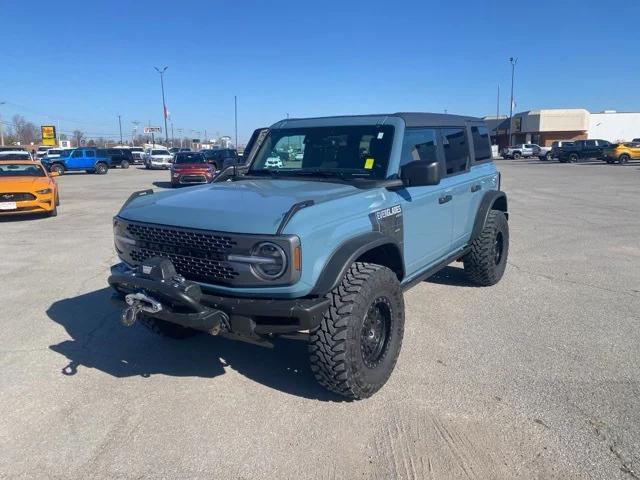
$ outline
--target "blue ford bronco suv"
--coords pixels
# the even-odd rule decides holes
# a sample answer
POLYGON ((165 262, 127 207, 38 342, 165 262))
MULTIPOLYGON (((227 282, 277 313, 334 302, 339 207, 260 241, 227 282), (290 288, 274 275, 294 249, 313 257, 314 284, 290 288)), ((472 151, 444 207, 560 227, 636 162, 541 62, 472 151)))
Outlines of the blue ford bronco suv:
POLYGON ((115 291, 113 299, 123 307, 122 322, 128 326, 137 320, 157 333, 180 339, 199 331, 271 346, 271 339, 280 335, 308 338, 311 368, 321 385, 339 394, 357 399, 371 396, 385 384, 394 368, 401 346, 404 328, 404 292, 452 262, 461 260, 471 282, 485 286, 496 284, 505 272, 509 243, 507 197, 500 189, 500 175, 492 161, 488 130, 480 118, 428 113, 390 114, 282 120, 259 134, 245 165, 233 165, 222 171, 214 183, 178 191, 155 192, 151 190, 134 193, 114 218, 115 247, 122 263, 114 266, 108 281, 115 291), (268 162, 277 157, 286 161, 268 162))
POLYGON ((47 161, 43 161, 43 165, 51 172, 56 172, 61 175, 68 171, 86 171, 87 173, 104 174, 108 173, 109 167, 111 164, 111 160, 106 154, 105 150, 87 147, 68 150, 63 150, 59 157, 54 157, 47 161))

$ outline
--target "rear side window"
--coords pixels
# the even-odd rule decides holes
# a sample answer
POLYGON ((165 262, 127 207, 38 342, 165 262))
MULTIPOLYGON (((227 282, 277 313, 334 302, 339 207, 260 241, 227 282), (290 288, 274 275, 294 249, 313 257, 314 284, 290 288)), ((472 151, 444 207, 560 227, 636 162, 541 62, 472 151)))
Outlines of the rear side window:
POLYGON ((475 162, 480 162, 490 160, 492 155, 488 129, 483 126, 471 126, 471 132, 475 155, 475 162))
POLYGON ((446 175, 452 175, 457 173, 464 172, 467 168, 467 163, 469 150, 464 127, 456 127, 454 128, 445 128, 441 130, 442 140, 445 157, 446 175))
POLYGON ((430 163, 438 160, 437 149, 437 131, 433 129, 424 128, 426 129, 406 129, 401 159, 401 166, 402 166, 414 161, 427 161, 430 163))
POLYGON ((86 150, 85 153, 85 157, 95 157, 95 151, 90 150, 86 150))

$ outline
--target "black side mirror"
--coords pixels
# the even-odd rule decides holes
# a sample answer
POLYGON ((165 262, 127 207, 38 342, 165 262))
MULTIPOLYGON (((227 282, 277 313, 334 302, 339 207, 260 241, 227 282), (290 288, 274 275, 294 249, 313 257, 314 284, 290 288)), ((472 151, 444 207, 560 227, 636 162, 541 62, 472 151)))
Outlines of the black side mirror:
POLYGON ((400 174, 403 185, 407 187, 412 186, 423 186, 436 185, 440 183, 440 166, 437 161, 431 162, 424 160, 417 160, 409 163, 402 167, 400 174))

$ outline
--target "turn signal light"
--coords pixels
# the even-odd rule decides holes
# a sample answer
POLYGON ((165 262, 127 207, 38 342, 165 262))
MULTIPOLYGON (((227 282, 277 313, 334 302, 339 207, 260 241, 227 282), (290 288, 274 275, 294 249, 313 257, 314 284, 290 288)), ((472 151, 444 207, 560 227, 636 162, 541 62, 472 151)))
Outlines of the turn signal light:
POLYGON ((302 270, 301 269, 301 250, 299 246, 298 246, 294 248, 293 257, 293 268, 298 271, 302 270))

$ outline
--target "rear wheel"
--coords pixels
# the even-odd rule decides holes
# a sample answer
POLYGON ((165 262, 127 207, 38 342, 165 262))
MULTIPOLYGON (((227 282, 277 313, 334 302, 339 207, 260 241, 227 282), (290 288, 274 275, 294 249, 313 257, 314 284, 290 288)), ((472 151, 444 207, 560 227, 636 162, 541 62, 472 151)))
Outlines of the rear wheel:
POLYGON ((94 170, 96 174, 101 175, 106 174, 108 171, 108 166, 107 164, 102 162, 98 162, 95 166, 94 170))
POLYGON ((517 159, 521 158, 521 154, 519 152, 515 152, 513 155, 513 159, 517 159))
POLYGON ((127 160, 123 160, 120 165, 121 168, 124 169, 128 169, 130 165, 128 161, 127 160))
POLYGON ((629 162, 630 158, 630 156, 626 154, 623 154, 619 156, 618 161, 619 164, 623 164, 629 162))
POLYGON ((339 285, 329 295, 331 303, 318 328, 310 333, 309 351, 311 368, 318 382, 327 389, 344 396, 354 399, 370 397, 386 383, 394 368, 400 351, 404 329, 404 302, 398 278, 390 269, 376 264, 356 262, 352 264, 339 285))
POLYGON ((579 158, 578 154, 574 153, 573 153, 569 155, 569 160, 571 163, 575 163, 578 162, 579 158))
POLYGON ((482 286, 490 286, 496 284, 502 277, 506 267, 509 244, 509 236, 508 223, 504 212, 496 210, 490 210, 483 229, 479 236, 472 243, 470 252, 463 257, 464 269, 473 282, 482 286))
POLYGON ((59 164, 54 164, 50 167, 50 171, 53 172, 57 173, 59 175, 63 175, 65 171, 65 169, 63 165, 59 164))
POLYGON ((552 161, 553 157, 551 153, 552 152, 547 152, 544 157, 545 160, 548 161, 552 161))

